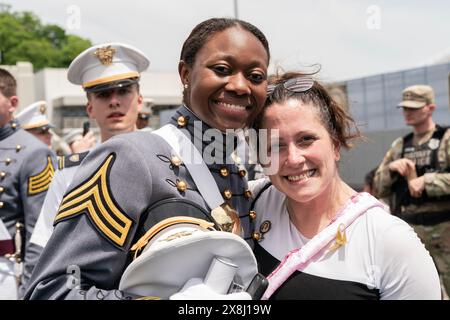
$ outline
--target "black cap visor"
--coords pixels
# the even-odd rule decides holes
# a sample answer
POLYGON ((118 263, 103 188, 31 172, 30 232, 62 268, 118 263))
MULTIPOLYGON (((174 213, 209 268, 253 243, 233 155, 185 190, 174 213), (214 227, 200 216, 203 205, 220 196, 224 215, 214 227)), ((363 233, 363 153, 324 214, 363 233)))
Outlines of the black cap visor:
POLYGON ((126 78, 128 79, 124 79, 106 83, 86 88, 85 89, 86 92, 91 93, 95 93, 103 91, 105 91, 117 88, 126 87, 139 82, 139 78, 126 78))

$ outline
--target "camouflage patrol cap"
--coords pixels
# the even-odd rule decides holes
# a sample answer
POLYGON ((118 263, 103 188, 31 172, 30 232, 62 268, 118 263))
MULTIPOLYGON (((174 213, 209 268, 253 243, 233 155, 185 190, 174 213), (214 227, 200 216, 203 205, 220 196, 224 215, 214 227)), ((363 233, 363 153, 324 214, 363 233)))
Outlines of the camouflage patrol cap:
POLYGON ((407 88, 403 90, 402 95, 402 100, 397 107, 416 108, 421 108, 427 105, 433 104, 435 103, 434 94, 432 87, 425 85, 414 85, 407 88))

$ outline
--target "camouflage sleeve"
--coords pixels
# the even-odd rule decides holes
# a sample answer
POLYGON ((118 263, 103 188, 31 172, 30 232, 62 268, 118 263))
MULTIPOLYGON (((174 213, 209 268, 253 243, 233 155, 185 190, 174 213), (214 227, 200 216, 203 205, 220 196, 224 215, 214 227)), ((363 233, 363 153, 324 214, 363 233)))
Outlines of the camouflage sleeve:
POLYGON ((24 160, 20 172, 20 177, 21 201, 23 206, 25 235, 23 248, 25 247, 22 286, 25 286, 31 275, 32 267, 28 264, 28 260, 30 252, 28 251, 31 235, 33 231, 41 209, 46 194, 54 174, 54 170, 56 163, 56 157, 49 148, 43 146, 31 152, 29 158, 24 160))
POLYGON ((129 258, 129 252, 140 215, 148 206, 152 193, 152 181, 147 160, 131 140, 115 137, 96 148, 85 158, 77 171, 73 181, 63 199, 55 220, 54 232, 49 240, 33 273, 29 288, 24 299, 126 299, 132 297, 117 290, 121 276, 129 258))
POLYGON ((424 175, 425 185, 425 189, 427 193, 430 197, 435 197, 439 196, 450 195, 450 129, 447 130, 442 139, 438 153, 438 159, 440 163, 440 168, 446 168, 446 172, 440 173, 442 172, 427 173, 424 175))
POLYGON ((393 142, 391 147, 385 155, 381 163, 376 171, 374 179, 374 186, 376 193, 377 197, 382 198, 390 196, 392 192, 392 185, 396 179, 389 169, 389 164, 393 161, 401 158, 401 152, 403 145, 403 138, 398 138, 393 142))

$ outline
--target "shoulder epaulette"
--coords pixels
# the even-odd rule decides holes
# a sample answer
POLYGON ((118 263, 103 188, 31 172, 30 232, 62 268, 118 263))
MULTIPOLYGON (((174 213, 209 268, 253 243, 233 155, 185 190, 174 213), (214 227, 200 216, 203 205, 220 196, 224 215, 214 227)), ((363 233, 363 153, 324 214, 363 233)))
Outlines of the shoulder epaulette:
POLYGON ((80 153, 75 153, 70 155, 58 157, 58 169, 60 170, 71 167, 78 166, 87 155, 90 152, 88 151, 80 153))

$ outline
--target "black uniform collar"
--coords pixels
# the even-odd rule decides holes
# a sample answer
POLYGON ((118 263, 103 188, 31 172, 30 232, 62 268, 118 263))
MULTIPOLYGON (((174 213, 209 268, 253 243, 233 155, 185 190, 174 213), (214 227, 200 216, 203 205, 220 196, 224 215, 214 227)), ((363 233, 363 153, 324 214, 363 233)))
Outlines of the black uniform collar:
POLYGON ((206 151, 209 155, 211 150, 216 150, 216 152, 221 152, 223 156, 223 163, 226 163, 226 160, 229 159, 231 153, 233 152, 237 145, 238 140, 236 134, 226 134, 217 129, 213 128, 203 121, 202 121, 190 110, 185 106, 183 105, 177 109, 175 113, 171 118, 170 123, 181 129, 186 129, 189 134, 188 136, 197 148, 201 147, 202 154, 207 146, 209 151, 206 151), (221 138, 220 141, 213 139, 220 134, 221 138), (201 135, 197 134, 201 131, 201 135))
POLYGON ((0 140, 6 139, 8 137, 16 132, 20 129, 20 125, 19 124, 16 120, 13 120, 9 122, 1 127, 0 128, 0 140))

